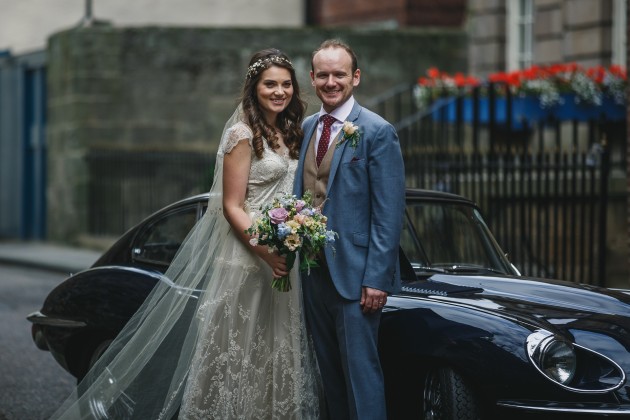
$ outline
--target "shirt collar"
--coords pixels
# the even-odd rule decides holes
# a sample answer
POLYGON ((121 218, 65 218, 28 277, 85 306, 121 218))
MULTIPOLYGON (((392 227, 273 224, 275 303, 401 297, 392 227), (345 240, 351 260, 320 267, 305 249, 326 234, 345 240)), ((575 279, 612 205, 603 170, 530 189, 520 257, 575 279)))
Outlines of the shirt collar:
MULTIPOLYGON (((330 115, 337 119, 338 121, 342 122, 346 121, 351 112, 355 102, 353 95, 340 106, 333 110, 330 115)), ((324 111, 323 106, 320 109, 318 118, 321 119, 322 116, 327 114, 325 110, 324 111)))

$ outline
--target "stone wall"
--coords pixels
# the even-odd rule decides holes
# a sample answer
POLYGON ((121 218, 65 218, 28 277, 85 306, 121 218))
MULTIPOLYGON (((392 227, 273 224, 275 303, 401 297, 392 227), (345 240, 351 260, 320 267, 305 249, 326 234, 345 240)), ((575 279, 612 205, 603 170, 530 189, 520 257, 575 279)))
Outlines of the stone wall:
MULTIPOLYGON (((310 104, 308 113, 317 112, 318 106, 309 81, 310 53, 324 39, 337 36, 352 45, 359 57, 362 79, 356 98, 362 101, 402 83, 411 83, 430 66, 454 71, 465 67, 466 36, 458 31, 365 31, 312 29, 249 29, 142 27, 118 28, 109 25, 63 31, 50 37, 48 47, 48 239, 72 244, 90 235, 96 217, 112 217, 107 208, 136 216, 123 222, 125 229, 172 199, 203 191, 199 182, 190 182, 190 178, 208 175, 195 172, 185 163, 179 169, 170 167, 168 178, 179 171, 192 173, 180 180, 182 187, 177 196, 154 193, 147 199, 150 210, 134 211, 144 181, 150 182, 170 155, 198 154, 213 157, 226 119, 235 108, 248 62, 252 53, 262 48, 279 47, 291 57, 297 70, 304 97, 310 104), (109 187, 101 182, 126 172, 113 164, 136 161, 141 154, 160 156, 144 171, 133 163, 129 173, 145 173, 146 180, 138 183, 140 189, 120 185, 109 187), (95 173, 88 163, 96 161, 110 173, 95 173), (109 157, 112 164, 108 165, 102 156, 109 157)), ((114 236, 123 232, 108 232, 114 236)))
POLYGON ((499 0, 470 0, 469 5, 468 28, 469 35, 468 66, 468 72, 474 75, 481 76, 491 72, 505 69, 506 59, 505 47, 506 43, 506 7, 504 2, 499 0))

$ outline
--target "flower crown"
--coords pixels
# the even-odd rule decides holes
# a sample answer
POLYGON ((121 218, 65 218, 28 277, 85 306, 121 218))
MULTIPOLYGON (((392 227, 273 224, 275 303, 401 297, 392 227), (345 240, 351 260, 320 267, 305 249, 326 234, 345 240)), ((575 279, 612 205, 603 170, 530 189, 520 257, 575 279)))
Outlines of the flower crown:
POLYGON ((285 63, 292 67, 292 62, 285 58, 275 55, 269 57, 260 59, 253 63, 248 69, 246 76, 247 79, 250 79, 258 74, 262 70, 267 68, 273 63, 285 63))

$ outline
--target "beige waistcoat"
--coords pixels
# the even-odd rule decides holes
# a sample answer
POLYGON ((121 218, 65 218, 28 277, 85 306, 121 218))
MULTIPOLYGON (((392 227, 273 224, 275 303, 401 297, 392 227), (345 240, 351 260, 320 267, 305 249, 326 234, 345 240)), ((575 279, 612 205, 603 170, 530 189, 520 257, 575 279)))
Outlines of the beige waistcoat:
POLYGON ((316 159, 315 143, 317 130, 314 130, 304 161, 303 178, 303 191, 311 191, 313 198, 313 205, 318 206, 326 200, 326 191, 332 160, 337 142, 336 138, 332 141, 327 151, 322 160, 321 165, 317 168, 316 159))

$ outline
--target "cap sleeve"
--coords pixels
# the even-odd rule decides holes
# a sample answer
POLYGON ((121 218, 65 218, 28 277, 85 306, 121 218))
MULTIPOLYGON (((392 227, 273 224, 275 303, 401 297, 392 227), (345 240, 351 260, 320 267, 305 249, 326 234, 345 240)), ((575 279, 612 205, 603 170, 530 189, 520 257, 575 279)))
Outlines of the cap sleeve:
POLYGON ((247 140, 251 148, 252 145, 253 133, 249 126, 242 122, 238 122, 232 126, 227 129, 224 136, 224 140, 221 146, 221 152, 224 154, 230 153, 233 148, 242 140, 247 140))

